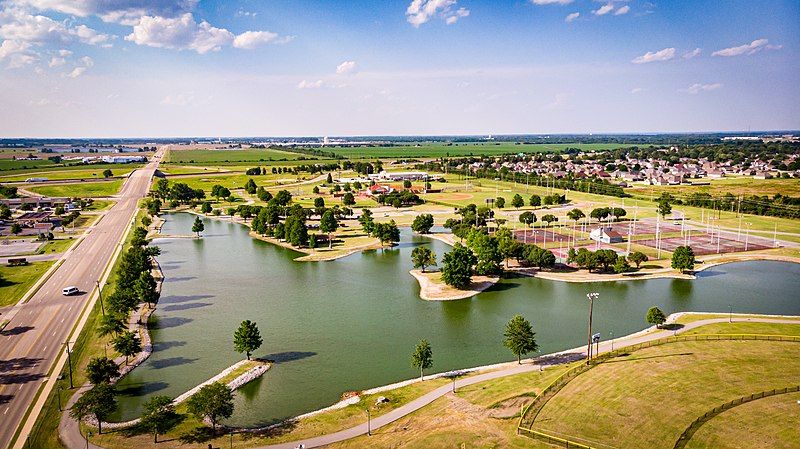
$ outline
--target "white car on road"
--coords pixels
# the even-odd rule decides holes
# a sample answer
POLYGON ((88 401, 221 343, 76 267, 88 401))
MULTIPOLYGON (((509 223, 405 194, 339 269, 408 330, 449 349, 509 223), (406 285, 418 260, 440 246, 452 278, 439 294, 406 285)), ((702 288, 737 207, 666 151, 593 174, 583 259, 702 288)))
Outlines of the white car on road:
POLYGON ((62 289, 62 293, 64 296, 68 296, 76 294, 80 292, 80 290, 75 286, 67 286, 62 289))

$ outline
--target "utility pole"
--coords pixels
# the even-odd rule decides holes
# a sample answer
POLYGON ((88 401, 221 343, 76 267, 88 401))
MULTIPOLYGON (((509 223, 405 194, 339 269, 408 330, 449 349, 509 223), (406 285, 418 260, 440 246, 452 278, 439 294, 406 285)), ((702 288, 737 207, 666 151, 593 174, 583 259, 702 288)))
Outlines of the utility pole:
POLYGON ((600 295, 597 292, 587 293, 587 297, 589 300, 589 317, 588 322, 587 345, 587 359, 586 364, 589 365, 592 355, 592 327, 593 305, 593 301, 600 295))
POLYGON ((73 377, 71 359, 71 353, 69 345, 70 341, 66 341, 64 344, 66 345, 66 349, 68 357, 69 376, 70 384, 70 389, 74 389, 73 381, 73 377))
POLYGON ((100 302, 102 315, 105 316, 104 305, 103 301, 102 292, 100 286, 99 280, 96 280, 96 286, 98 293, 98 297, 100 302))

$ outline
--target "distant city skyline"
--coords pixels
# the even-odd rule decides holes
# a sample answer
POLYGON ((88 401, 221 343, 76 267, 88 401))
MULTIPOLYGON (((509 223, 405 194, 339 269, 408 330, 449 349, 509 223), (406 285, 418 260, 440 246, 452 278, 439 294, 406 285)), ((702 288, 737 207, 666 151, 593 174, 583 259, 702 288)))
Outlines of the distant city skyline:
POLYGON ((458 135, 519 134, 599 134, 787 130, 800 129, 800 2, 785 0, 764 2, 536 0, 490 1, 469 0, 325 1, 180 0, 3 0, 0 9, 0 137, 93 137, 458 135))

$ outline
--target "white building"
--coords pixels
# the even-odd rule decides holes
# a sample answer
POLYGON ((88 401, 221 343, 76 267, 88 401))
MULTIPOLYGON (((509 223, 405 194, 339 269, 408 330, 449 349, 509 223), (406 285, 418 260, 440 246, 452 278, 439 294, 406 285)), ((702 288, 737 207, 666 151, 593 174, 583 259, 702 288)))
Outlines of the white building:
POLYGON ((613 243, 619 243, 624 241, 623 236, 610 228, 601 228, 603 227, 592 230, 590 233, 590 237, 591 239, 599 242, 608 244, 613 243))

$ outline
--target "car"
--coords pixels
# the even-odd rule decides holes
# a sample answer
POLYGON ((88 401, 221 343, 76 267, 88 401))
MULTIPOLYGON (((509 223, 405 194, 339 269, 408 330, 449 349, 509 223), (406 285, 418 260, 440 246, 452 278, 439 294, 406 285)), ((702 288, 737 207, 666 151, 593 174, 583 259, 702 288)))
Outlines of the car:
POLYGON ((62 289, 62 293, 64 296, 68 296, 76 294, 80 292, 80 290, 75 286, 67 286, 62 289))

